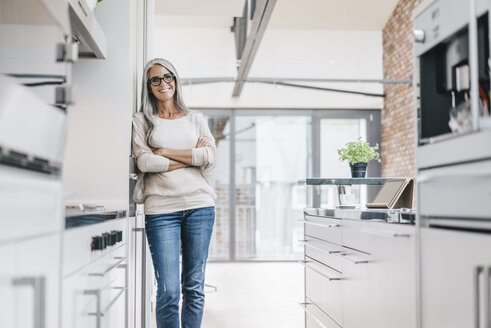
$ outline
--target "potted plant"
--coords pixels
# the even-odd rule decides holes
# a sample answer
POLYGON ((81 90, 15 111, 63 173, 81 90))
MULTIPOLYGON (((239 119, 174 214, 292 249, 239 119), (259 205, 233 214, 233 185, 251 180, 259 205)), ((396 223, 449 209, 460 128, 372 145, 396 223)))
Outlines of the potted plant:
POLYGON ((373 147, 370 146, 369 143, 362 141, 360 136, 357 141, 349 142, 344 147, 337 150, 341 161, 348 161, 350 165, 351 169, 352 177, 360 177, 362 178, 366 176, 366 172, 367 164, 370 160, 376 160, 380 163, 380 154, 376 151, 379 149, 379 145, 377 144, 373 147))

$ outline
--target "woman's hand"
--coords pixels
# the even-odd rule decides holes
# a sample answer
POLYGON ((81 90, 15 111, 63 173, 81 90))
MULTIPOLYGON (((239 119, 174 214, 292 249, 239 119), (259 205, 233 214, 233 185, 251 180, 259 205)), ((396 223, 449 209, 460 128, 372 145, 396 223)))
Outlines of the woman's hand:
POLYGON ((156 149, 152 151, 154 155, 157 155, 164 156, 163 154, 164 148, 160 148, 156 149))
POLYGON ((211 137, 207 136, 203 136, 205 137, 199 137, 196 145, 195 148, 199 148, 204 147, 211 141, 211 137))

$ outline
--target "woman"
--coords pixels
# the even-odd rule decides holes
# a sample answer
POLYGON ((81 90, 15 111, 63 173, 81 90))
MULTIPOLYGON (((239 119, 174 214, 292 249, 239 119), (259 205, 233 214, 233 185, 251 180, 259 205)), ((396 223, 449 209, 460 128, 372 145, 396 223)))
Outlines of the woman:
POLYGON ((215 162, 215 142, 203 114, 188 109, 183 102, 178 74, 172 64, 162 59, 154 59, 147 64, 143 72, 141 110, 133 116, 133 149, 139 170, 144 174, 143 183, 143 193, 145 213, 145 224, 148 241, 154 265, 155 276, 158 284, 156 310, 157 328, 179 328, 179 316, 180 282, 182 286, 183 300, 181 314, 181 324, 183 328, 200 328, 204 305, 204 283, 205 267, 215 214, 214 205, 215 193, 209 181, 215 162), (179 251, 182 250, 182 266, 181 283, 179 272, 179 251))

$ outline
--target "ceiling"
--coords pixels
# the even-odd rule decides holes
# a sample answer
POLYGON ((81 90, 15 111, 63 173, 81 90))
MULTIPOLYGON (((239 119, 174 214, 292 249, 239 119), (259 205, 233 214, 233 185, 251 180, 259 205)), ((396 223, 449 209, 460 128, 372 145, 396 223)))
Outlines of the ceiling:
MULTIPOLYGON (((277 0, 272 16, 268 25, 268 29, 303 29, 326 30, 381 30, 390 16, 399 0, 277 0)), ((232 25, 233 17, 242 15, 245 0, 209 0, 204 2, 197 0, 155 0, 156 25, 163 27, 228 28, 232 25)))

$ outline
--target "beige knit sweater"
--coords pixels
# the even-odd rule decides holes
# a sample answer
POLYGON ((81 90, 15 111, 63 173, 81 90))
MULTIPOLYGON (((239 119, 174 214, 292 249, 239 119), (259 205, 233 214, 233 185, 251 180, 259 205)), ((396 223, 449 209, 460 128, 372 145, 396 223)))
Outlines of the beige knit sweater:
POLYGON ((144 202, 145 214, 151 214, 168 213, 202 207, 213 206, 216 195, 210 183, 211 174, 215 166, 215 160, 216 152, 215 141, 208 127, 207 122, 202 113, 195 111, 190 111, 186 116, 171 120, 162 119, 157 116, 153 116, 155 128, 149 140, 150 147, 146 141, 146 125, 142 111, 137 113, 133 117, 133 134, 132 145, 138 167, 140 171, 145 173, 144 180, 144 202), (157 148, 182 149, 192 149, 192 166, 168 172, 169 160, 162 156, 153 154, 152 150, 157 148), (212 137, 212 142, 205 147, 195 148, 198 138, 204 136, 212 137))

